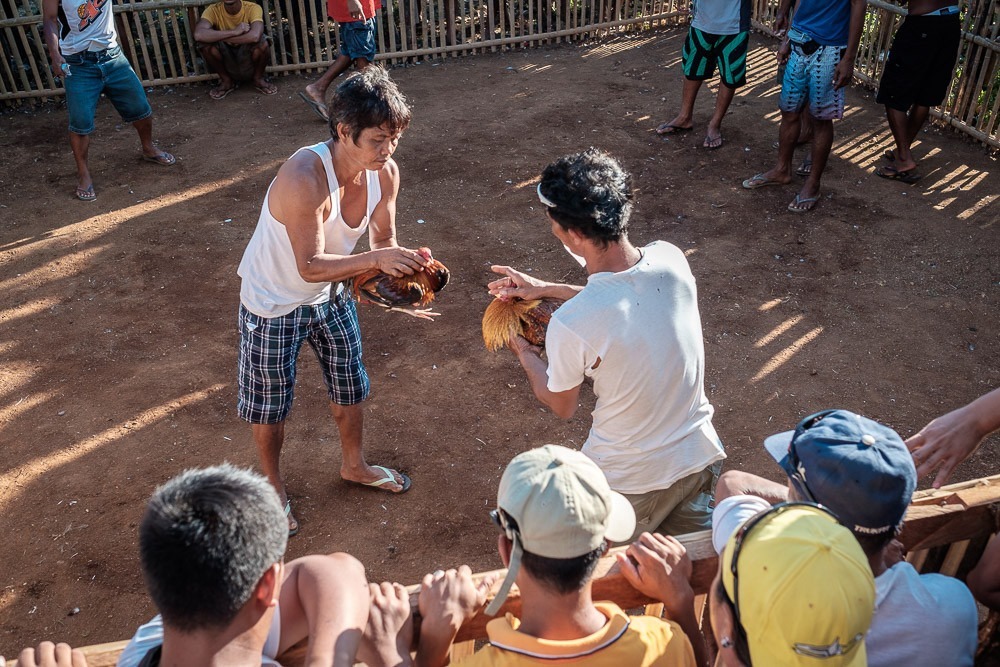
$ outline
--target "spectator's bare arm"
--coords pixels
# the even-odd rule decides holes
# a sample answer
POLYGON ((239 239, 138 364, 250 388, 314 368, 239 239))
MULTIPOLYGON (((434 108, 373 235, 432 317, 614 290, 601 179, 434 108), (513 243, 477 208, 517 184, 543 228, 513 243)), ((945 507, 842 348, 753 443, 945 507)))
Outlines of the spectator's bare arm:
POLYGON ((419 595, 419 607, 421 615, 420 639, 416 659, 417 667, 441 667, 448 664, 451 645, 462 624, 485 604, 487 594, 496 579, 484 578, 478 585, 473 581, 470 568, 465 564, 459 568, 425 575, 419 595))
POLYGON ((661 601, 668 617, 680 626, 691 643, 697 663, 704 667, 708 665, 708 655, 694 610, 694 593, 690 583, 692 564, 684 546, 673 536, 644 533, 623 553, 619 553, 617 559, 623 574, 633 587, 650 597, 661 601))
POLYGON ((361 648, 358 655, 359 660, 369 667, 411 667, 410 647, 412 643, 413 624, 408 590, 399 583, 383 582, 382 584, 369 584, 371 603, 367 626, 361 648))
POLYGON ((984 552, 979 562, 972 571, 968 574, 966 582, 975 597, 979 602, 993 610, 1000 610, 1000 536, 994 535, 984 552))
POLYGON ((717 504, 726 498, 738 495, 751 495, 759 497, 772 504, 788 501, 788 487, 755 475, 737 470, 729 470, 722 474, 717 483, 714 496, 717 504))
POLYGON ((1000 428, 1000 389, 996 389, 969 404, 933 420, 905 442, 913 455, 919 478, 939 468, 932 487, 937 488, 948 482, 956 467, 975 451, 986 436, 1000 428))

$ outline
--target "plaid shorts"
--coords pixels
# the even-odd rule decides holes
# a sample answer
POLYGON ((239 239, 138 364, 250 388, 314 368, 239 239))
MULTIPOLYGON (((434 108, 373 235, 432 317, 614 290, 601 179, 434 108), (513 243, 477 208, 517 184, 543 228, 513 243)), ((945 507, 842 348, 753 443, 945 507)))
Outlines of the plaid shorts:
POLYGON ((351 405, 361 402, 370 394, 370 382, 363 363, 360 330, 354 302, 345 292, 322 304, 301 306, 285 316, 266 318, 253 314, 240 305, 239 326, 240 331, 238 413, 240 418, 253 424, 273 424, 283 421, 290 411, 293 399, 297 358, 303 342, 307 341, 317 354, 331 401, 341 405, 351 405))

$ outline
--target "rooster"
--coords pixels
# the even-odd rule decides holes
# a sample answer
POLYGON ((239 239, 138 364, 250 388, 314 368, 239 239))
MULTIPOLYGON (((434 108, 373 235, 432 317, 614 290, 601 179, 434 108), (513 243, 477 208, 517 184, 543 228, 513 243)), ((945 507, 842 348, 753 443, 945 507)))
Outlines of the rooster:
POLYGON ((496 298, 487 308, 483 316, 482 327, 483 339, 488 350, 495 352, 508 344, 515 336, 520 335, 533 345, 544 347, 546 329, 552 315, 565 301, 559 299, 547 298, 531 300, 514 299, 506 300, 496 298))
POLYGON ((410 275, 396 277, 373 268, 354 277, 351 288, 355 300, 369 302, 393 311, 402 312, 419 318, 431 320, 439 314, 426 308, 434 299, 437 292, 445 287, 450 277, 450 272, 440 261, 433 259, 429 248, 421 247, 416 251, 428 262, 427 266, 410 275))

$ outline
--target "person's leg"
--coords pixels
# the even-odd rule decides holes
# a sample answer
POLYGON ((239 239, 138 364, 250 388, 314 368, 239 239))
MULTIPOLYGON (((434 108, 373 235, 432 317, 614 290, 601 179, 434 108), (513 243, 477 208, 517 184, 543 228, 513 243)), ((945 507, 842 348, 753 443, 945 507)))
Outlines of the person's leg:
POLYGON ((706 136, 703 146, 706 148, 713 149, 721 147, 723 140, 721 132, 721 125, 735 94, 735 89, 728 86, 720 82, 719 91, 716 100, 715 110, 713 115, 709 122, 707 129, 706 136))
POLYGON ((76 165, 78 180, 76 195, 83 200, 89 200, 94 198, 92 177, 89 171, 88 157, 89 149, 89 135, 84 134, 80 134, 70 131, 69 136, 72 151, 76 165))
POLYGON ((801 113, 793 111, 783 111, 779 129, 779 141, 777 161, 774 167, 767 171, 756 175, 742 182, 745 189, 756 189, 765 185, 786 184, 791 183, 791 163, 794 157, 795 142, 800 130, 801 113))
POLYGON ((796 198, 790 205, 789 210, 796 212, 805 212, 814 208, 820 194, 820 182, 822 174, 828 160, 832 144, 833 134, 833 120, 824 120, 814 119, 813 126, 813 138, 811 148, 811 167, 804 183, 796 198))
POLYGON ((267 318, 251 313, 241 304, 238 319, 240 338, 238 360, 238 390, 237 413, 239 418, 250 423, 254 441, 262 469, 279 496, 288 516, 290 534, 298 531, 299 524, 291 512, 284 479, 280 467, 280 457, 284 436, 284 424, 293 402, 297 359, 304 335, 304 321, 308 320, 308 307, 301 307, 286 316, 267 318))
MULTIPOLYGON (((908 113, 893 108, 887 105, 885 108, 888 122, 895 144, 893 168, 897 171, 909 171, 916 168, 917 164, 912 155, 911 150, 912 142, 916 135, 916 131, 911 134, 910 117, 908 113)), ((915 129, 919 131, 919 124, 915 129)))
POLYGON ((690 27, 682 49, 682 67, 683 79, 681 107, 679 114, 671 120, 660 124, 655 131, 660 135, 677 134, 691 129, 693 113, 696 98, 703 81, 714 73, 714 62, 711 58, 711 50, 710 37, 695 28, 690 27))
POLYGON ((344 293, 332 297, 331 301, 316 307, 320 314, 308 339, 318 356, 331 401, 331 411, 340 436, 342 453, 341 477, 347 481, 371 485, 387 491, 402 492, 409 488, 409 480, 399 472, 380 466, 369 465, 364 458, 363 447, 364 400, 370 392, 370 382, 362 360, 361 336, 354 301, 344 293))
POLYGON ((270 61, 269 40, 266 36, 262 36, 260 41, 251 48, 251 56, 253 68, 252 83, 257 90, 263 94, 270 95, 277 93, 277 87, 266 78, 266 67, 270 61))
POLYGON ((291 512, 284 478, 280 469, 280 456, 283 444, 284 434, 284 421, 272 424, 251 424, 253 438, 261 467, 265 475, 278 494, 282 505, 286 510, 290 533, 297 532, 299 527, 298 522, 291 512))
POLYGON ((714 507, 714 490, 722 469, 722 461, 718 461, 704 470, 684 479, 691 482, 692 490, 680 500, 673 511, 661 523, 656 532, 672 535, 681 535, 711 528, 712 511, 714 507))
POLYGON ((749 31, 731 35, 722 36, 717 40, 714 51, 717 65, 720 75, 720 85, 713 116, 709 122, 703 146, 708 149, 718 149, 724 144, 720 127, 734 97, 736 89, 746 84, 746 60, 749 38, 749 31))
POLYGON ((287 563, 279 598, 280 620, 280 640, 275 655, 280 655, 303 639, 309 639, 305 664, 320 664, 346 667, 355 665, 356 656, 367 623, 370 603, 370 594, 363 565, 356 558, 344 553, 336 553, 328 555, 310 555, 287 563))
POLYGON ((140 140, 144 159, 165 166, 173 165, 176 161, 174 156, 157 148, 153 142, 152 133, 153 124, 151 107, 141 83, 128 61, 121 52, 120 47, 109 50, 104 58, 98 62, 104 74, 105 87, 104 91, 122 118, 123 122, 132 124, 136 131, 140 140))
POLYGON ((209 90, 209 96, 213 99, 219 100, 226 96, 237 87, 236 83, 231 75, 227 70, 224 59, 219 47, 215 44, 200 44, 198 49, 210 71, 219 76, 219 84, 209 90))
POLYGON ((89 149, 89 135, 94 129, 94 120, 98 101, 104 87, 103 76, 98 66, 86 56, 70 56, 71 61, 72 75, 64 78, 66 101, 69 119, 69 139, 77 171, 77 182, 76 197, 84 201, 96 200, 88 161, 89 149))
POLYGON ((322 106, 325 113, 326 105, 325 99, 327 90, 332 83, 338 76, 349 68, 352 62, 351 57, 340 53, 333 63, 321 76, 318 80, 306 86, 305 93, 310 98, 317 104, 322 106))
POLYGON ((700 80, 693 80, 685 77, 683 80, 682 93, 681 108, 678 114, 671 120, 660 124, 656 129, 656 134, 663 135, 675 134, 682 130, 690 130, 693 126, 692 118, 697 95, 703 82, 700 80))

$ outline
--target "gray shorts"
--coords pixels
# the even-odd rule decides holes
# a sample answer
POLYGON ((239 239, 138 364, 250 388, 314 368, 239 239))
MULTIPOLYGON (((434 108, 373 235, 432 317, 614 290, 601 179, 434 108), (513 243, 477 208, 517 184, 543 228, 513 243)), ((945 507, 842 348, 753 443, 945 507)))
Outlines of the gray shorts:
POLYGON ((711 518, 714 505, 714 489, 722 468, 721 459, 705 469, 682 478, 667 488, 640 494, 623 494, 632 505, 636 515, 636 530, 630 541, 634 540, 640 533, 649 532, 673 535, 681 535, 711 528, 711 518))

